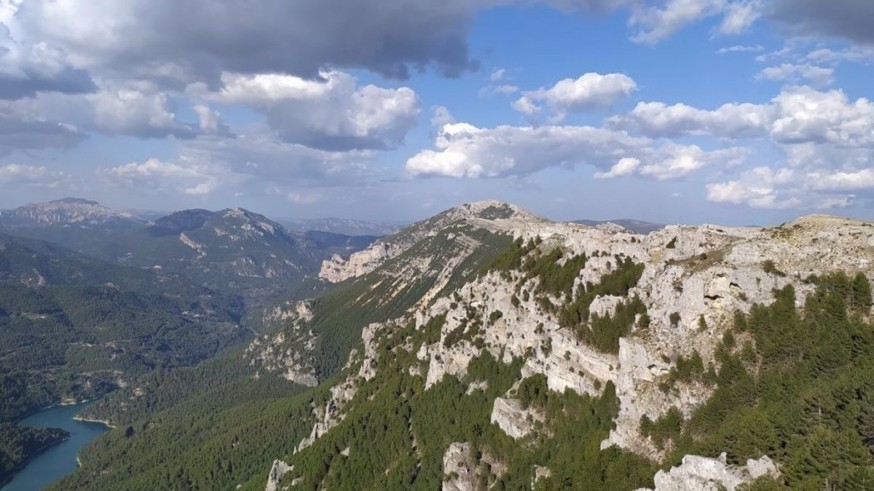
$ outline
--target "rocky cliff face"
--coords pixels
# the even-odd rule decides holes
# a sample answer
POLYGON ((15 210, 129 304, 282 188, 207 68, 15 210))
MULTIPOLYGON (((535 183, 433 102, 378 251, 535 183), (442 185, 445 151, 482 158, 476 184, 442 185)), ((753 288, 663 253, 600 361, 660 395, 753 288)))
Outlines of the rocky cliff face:
POLYGON ((718 491, 722 489, 729 491, 741 489, 742 485, 763 476, 777 476, 779 472, 776 466, 766 455, 757 460, 748 460, 747 465, 743 467, 731 467, 726 462, 726 457, 724 453, 717 459, 695 456, 688 456, 684 457, 681 465, 671 468, 668 472, 659 471, 654 478, 655 484, 655 490, 642 489, 637 491, 718 491))
POLYGON ((323 262, 319 277, 327 281, 335 283, 365 275, 375 270, 389 260, 406 252, 426 238, 435 236, 438 231, 443 230, 454 224, 463 223, 473 227, 502 233, 511 230, 533 226, 544 220, 524 210, 509 204, 495 201, 486 201, 463 205, 446 211, 430 219, 419 222, 394 234, 374 242, 369 248, 351 255, 347 260, 337 255, 323 262))
MULTIPOLYGON (((521 378, 542 373, 551 391, 598 395, 609 382, 615 386, 620 411, 603 449, 614 445, 654 460, 664 455, 639 429, 642 416, 655 420, 674 407, 687 416, 709 398, 712 388, 695 382, 679 382, 666 391, 660 388, 681 357, 700 356, 704 366, 715 363, 715 350, 736 311, 747 312, 752 305, 773 303, 775 289, 792 284, 798 293, 799 307, 812 288, 806 278, 840 269, 874 278, 874 224, 825 216, 810 216, 773 228, 686 227, 670 226, 642 237, 615 226, 588 227, 575 224, 549 222, 504 204, 489 202, 456 208, 382 241, 346 261, 325 262, 320 276, 333 282, 374 273, 401 290, 410 279, 397 269, 379 269, 401 255, 409 255, 424 238, 435 236, 459 219, 536 244, 535 253, 559 252, 555 264, 562 266, 585 256, 584 265, 573 271, 571 293, 557 295, 537 290, 544 279, 518 268, 476 275, 452 290, 432 289, 394 322, 376 324, 365 332, 365 349, 353 352, 348 366, 377 367, 374 332, 411 322, 418 331, 439 327, 439 332, 419 344, 406 343, 397 348, 414 354, 419 363, 408 370, 421 376, 427 389, 449 375, 463 381, 471 361, 486 351, 505 363, 522 358, 521 378), (617 351, 598 349, 563 325, 558 312, 619 270, 620 264, 643 265, 639 278, 626 293, 597 295, 588 306, 588 314, 600 318, 619 315, 619 309, 637 297, 647 313, 637 314, 618 341, 617 351)), ((773 466, 754 461, 746 470, 730 469, 718 461, 689 456, 682 467, 656 477, 656 489, 715 489, 718 484, 729 489, 765 473, 777 472, 773 466), (703 482, 685 488, 676 483, 703 482)), ((495 399, 491 421, 515 439, 532 432, 536 415, 525 413, 510 395, 495 399)), ((327 406, 314 409, 320 421, 303 444, 309 445, 343 416, 343 408, 366 373, 350 373, 327 406)), ((467 470, 450 479, 443 489, 472 489, 475 474, 467 470)), ((464 468, 464 442, 447 449, 444 465, 464 468)), ((428 261, 419 256, 408 261, 428 261)), ((475 383, 468 390, 479 390, 475 383)))

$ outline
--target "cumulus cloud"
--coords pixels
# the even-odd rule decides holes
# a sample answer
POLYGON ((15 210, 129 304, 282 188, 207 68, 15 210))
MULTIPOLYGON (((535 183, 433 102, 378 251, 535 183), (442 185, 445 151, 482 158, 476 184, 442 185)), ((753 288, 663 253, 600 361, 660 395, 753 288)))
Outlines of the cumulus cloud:
POLYGON ((174 99, 166 92, 158 91, 148 84, 116 85, 107 84, 94 93, 82 94, 40 93, 33 97, 0 103, 0 110, 9 120, 23 123, 28 121, 55 122, 65 128, 76 128, 81 131, 94 131, 109 135, 122 135, 146 138, 165 138, 171 136, 182 139, 191 138, 208 131, 199 128, 197 123, 180 121, 176 113, 174 99))
POLYGON ((380 149, 391 148, 400 144, 409 130, 417 123, 420 110, 417 94, 409 88, 387 89, 372 85, 358 86, 354 77, 342 72, 322 72, 319 80, 309 80, 290 75, 272 74, 245 75, 239 74, 225 74, 222 78, 224 86, 212 100, 228 104, 246 104, 264 113, 268 125, 278 133, 283 140, 325 150, 342 150, 371 148, 380 149))
POLYGON ((269 127, 258 125, 244 129, 232 139, 213 134, 179 142, 180 149, 178 157, 169 160, 153 158, 99 169, 96 175, 107 185, 171 196, 205 197, 232 190, 237 195, 276 195, 301 204, 315 196, 331 196, 324 189, 345 186, 363 186, 385 177, 367 165, 374 160, 374 151, 327 152, 284 142, 269 127))
POLYGON ((667 105, 660 102, 639 103, 629 115, 612 118, 609 123, 616 127, 637 129, 646 135, 656 137, 673 137, 685 135, 702 135, 729 138, 769 136, 777 143, 826 142, 845 145, 868 145, 874 142, 874 103, 863 97, 851 102, 842 90, 818 91, 810 87, 800 86, 785 89, 768 104, 734 103, 726 104, 714 110, 703 110, 683 104, 667 105))
POLYGON ((262 192, 266 183, 273 187, 281 188, 292 186, 296 189, 304 187, 329 187, 341 185, 364 185, 385 176, 369 165, 377 153, 371 150, 355 150, 343 152, 325 151, 283 141, 272 129, 264 125, 256 125, 248 128, 241 128, 236 138, 204 137, 182 142, 179 162, 205 163, 219 170, 223 182, 230 182, 243 187, 251 186, 253 192, 262 192))
MULTIPOLYGON (((42 46, 59 55, 82 76, 95 71, 118 78, 146 79, 175 86, 204 80, 212 87, 219 85, 221 73, 286 73, 312 79, 325 67, 364 68, 389 77, 404 79, 414 73, 433 66, 444 75, 454 76, 479 67, 470 54, 467 37, 476 14, 494 6, 529 3, 521 0, 448 0, 434 3, 415 0, 386 0, 368 5, 354 0, 263 0, 255 3, 247 0, 190 0, 182 4, 172 0, 32 0, 7 4, 7 11, 0 19, 19 35, 14 41, 23 47, 42 46)), ((670 0, 662 7, 648 7, 636 0, 538 0, 542 3, 566 11, 607 12, 622 8, 630 12, 629 24, 637 31, 633 37, 640 42, 657 42, 689 23, 726 10, 725 26, 745 25, 753 15, 749 1, 731 2, 724 0, 670 0)), ((497 82, 504 73, 499 69, 494 72, 497 82)))
POLYGON ((131 88, 121 88, 110 88, 84 97, 89 104, 92 115, 91 123, 100 131, 109 134, 131 135, 146 138, 161 138, 172 136, 179 138, 193 138, 198 133, 193 125, 181 122, 177 118, 168 94, 161 92, 147 92, 131 88))
MULTIPOLYGON (((743 172, 737 178, 711 183, 707 186, 707 199, 714 202, 742 205, 758 208, 783 209, 794 208, 821 209, 848 206, 856 202, 858 193, 874 193, 874 103, 865 98, 850 100, 842 90, 820 91, 804 85, 786 88, 766 104, 727 104, 713 110, 705 110, 682 104, 668 105, 658 102, 639 103, 629 115, 611 118, 608 122, 613 128, 634 130, 651 137, 675 137, 758 138, 785 154, 784 160, 743 172)), ((601 178, 631 175, 664 174, 667 168, 652 167, 648 172, 646 164, 632 165, 626 162, 600 174, 601 178)), ((683 170, 702 160, 695 156, 694 146, 687 146, 674 161, 673 168, 683 170)), ((743 151, 735 150, 736 156, 725 154, 719 156, 726 165, 737 164, 744 158, 743 151)))
POLYGON ((52 188, 58 187, 70 180, 70 176, 65 173, 51 170, 43 166, 38 166, 14 164, 7 164, 0 166, 0 185, 23 185, 52 188))
POLYGON ((828 191, 853 191, 869 189, 874 189, 874 169, 868 168, 852 171, 826 172, 810 172, 807 177, 811 184, 812 189, 828 191))
POLYGON ((733 167, 741 164, 749 155, 749 150, 742 148, 730 148, 706 151, 695 145, 682 145, 670 143, 654 149, 649 149, 644 152, 650 156, 650 163, 640 167, 638 174, 658 180, 669 180, 682 178, 693 172, 706 166, 718 164, 724 167, 733 167))
POLYGON ((204 104, 196 104, 193 108, 197 114, 199 119, 199 128, 202 134, 220 135, 227 136, 233 136, 231 131, 227 124, 225 124, 219 112, 204 104))
POLYGON ((765 106, 747 103, 738 104, 734 103, 725 104, 714 110, 703 110, 680 103, 669 106, 660 102, 641 102, 626 116, 612 117, 609 124, 620 127, 633 127, 647 136, 656 137, 673 137, 687 135, 710 135, 729 138, 760 136, 767 134, 770 123, 773 119, 772 108, 765 106))
POLYGON ((16 40, 7 25, 10 15, 0 15, 0 99, 15 99, 32 96, 39 92, 86 93, 95 90, 96 86, 87 71, 72 67, 67 61, 65 52, 61 49, 51 47, 43 42, 29 43, 16 40))
POLYGON ((549 167, 572 167, 579 164, 591 165, 602 170, 598 172, 598 177, 603 178, 634 174, 660 180, 681 178, 698 169, 711 164, 733 165, 737 160, 745 157, 746 153, 739 149, 705 151, 695 146, 668 144, 656 145, 649 139, 631 136, 624 132, 586 126, 554 126, 532 127, 501 126, 491 129, 478 128, 466 122, 444 125, 435 142, 436 150, 424 150, 407 160, 406 169, 412 176, 443 176, 460 178, 497 177, 530 174, 549 167))
POLYGON ((73 52, 69 55, 82 66, 125 71, 147 77, 149 73, 181 78, 218 81, 222 72, 258 73, 280 71, 307 77, 315 76, 325 65, 366 68, 390 77, 405 78, 412 72, 432 63, 444 74, 455 75, 478 66, 469 56, 466 36, 476 10, 497 3, 490 0, 451 0, 440 2, 423 2, 411 0, 390 0, 369 4, 348 0, 259 1, 229 0, 221 2, 194 0, 182 3, 170 0, 69 0, 65 1, 33 0, 20 5, 16 20, 29 31, 55 45, 69 47, 73 52))
POLYGON ((641 163, 639 159, 631 157, 622 158, 606 172, 596 172, 593 176, 597 179, 607 179, 632 175, 637 172, 641 165, 641 163))
POLYGON ((834 69, 817 66, 805 63, 805 64, 784 63, 777 66, 768 67, 760 71, 756 76, 759 79, 779 81, 799 82, 808 81, 818 86, 824 86, 831 85, 833 81, 834 69))
POLYGON ((777 115, 771 126, 771 137, 776 141, 782 143, 801 143, 805 142, 826 143, 853 146, 874 145, 874 103, 864 97, 851 102, 842 90, 834 90, 822 92, 806 87, 794 87, 784 91, 772 101, 777 115))
POLYGON ((513 108, 518 111, 529 116, 533 116, 541 112, 544 104, 553 115, 553 121, 559 121, 565 117, 568 112, 577 111, 583 111, 599 107, 605 107, 628 95, 637 89, 637 85, 634 80, 624 74, 616 73, 611 73, 604 75, 597 73, 587 73, 576 79, 563 79, 549 88, 541 88, 537 90, 523 92, 523 96, 513 103, 513 108))
POLYGON ((193 196, 206 195, 216 190, 220 182, 220 171, 207 165, 194 162, 173 163, 151 158, 143 162, 132 162, 128 164, 101 170, 97 173, 114 184, 158 191, 176 191, 193 196))
POLYGON ((706 188, 708 201, 744 205, 754 208, 775 209, 822 209, 843 208, 851 205, 858 196, 846 191, 874 190, 874 175, 868 170, 824 174, 819 171, 810 171, 781 168, 758 167, 743 173, 739 179, 709 184, 706 188))

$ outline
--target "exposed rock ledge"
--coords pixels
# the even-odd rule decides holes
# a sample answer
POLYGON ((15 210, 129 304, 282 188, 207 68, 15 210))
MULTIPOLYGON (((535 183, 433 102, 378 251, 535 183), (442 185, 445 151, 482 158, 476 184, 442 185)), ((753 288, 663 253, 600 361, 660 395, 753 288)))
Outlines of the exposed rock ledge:
POLYGON ((495 424, 510 437, 517 439, 524 437, 533 430, 535 421, 542 421, 543 417, 536 412, 524 409, 518 400, 499 397, 495 399, 490 419, 491 423, 495 424))
POLYGON ((734 491, 743 484, 748 483, 762 476, 768 475, 775 477, 779 474, 775 465, 769 457, 764 456, 757 460, 748 459, 746 467, 737 468, 727 465, 725 452, 717 459, 692 455, 688 455, 684 457, 680 466, 673 467, 669 472, 659 471, 654 478, 655 484, 655 490, 641 489, 637 491, 716 491, 722 489, 729 491, 734 491))
POLYGON ((472 491, 491 488, 495 479, 503 475, 507 469, 506 464, 502 462, 487 452, 482 451, 479 453, 480 459, 476 458, 473 445, 467 442, 452 442, 444 453, 443 462, 444 478, 441 491, 472 491))
POLYGON ((268 474, 268 479, 265 487, 265 491, 277 491, 278 486, 285 474, 294 468, 281 460, 278 459, 273 462, 271 469, 268 474))

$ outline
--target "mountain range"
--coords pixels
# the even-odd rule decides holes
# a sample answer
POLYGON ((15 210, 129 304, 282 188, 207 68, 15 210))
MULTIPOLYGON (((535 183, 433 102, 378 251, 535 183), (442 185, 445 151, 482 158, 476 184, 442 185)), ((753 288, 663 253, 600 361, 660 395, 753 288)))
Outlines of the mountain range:
MULTIPOLYGON (((112 280, 111 267, 138 272, 114 288, 147 291, 151 281, 190 281, 221 299, 255 278, 264 289, 257 302, 240 294, 241 322, 251 333, 197 362, 162 362, 167 369, 140 371, 89 408, 84 416, 111 422, 117 428, 84 449, 79 468, 51 489, 628 489, 868 489, 874 478, 874 330, 871 287, 874 271, 874 223, 817 215, 766 228, 553 222, 505 202, 478 202, 453 208, 366 245, 323 239, 321 247, 247 210, 187 210, 117 233, 149 244, 76 240, 90 255, 70 252, 54 264, 100 261, 82 271, 44 268, 26 261, 51 245, 15 238, 6 249, 34 251, 9 256, 6 281, 39 296, 50 282, 71 276, 91 285, 112 280), (278 250, 308 258, 298 270, 280 268, 278 250)), ((18 318, 30 318, 35 310, 18 307, 18 318)))

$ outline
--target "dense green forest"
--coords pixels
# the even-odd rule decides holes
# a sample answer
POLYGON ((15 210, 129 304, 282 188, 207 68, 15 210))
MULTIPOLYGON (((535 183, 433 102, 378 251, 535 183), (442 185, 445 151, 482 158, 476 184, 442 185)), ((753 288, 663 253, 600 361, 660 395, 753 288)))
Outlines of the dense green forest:
POLYGON ((768 306, 755 305, 748 315, 738 313, 733 328, 723 341, 718 352, 719 368, 712 382, 717 385, 714 395, 686 421, 669 415, 674 424, 663 424, 660 440, 673 441, 672 452, 665 465, 675 464, 687 453, 715 456, 724 451, 731 463, 743 463, 748 459, 768 455, 780 464, 782 477, 777 483, 764 481, 753 487, 758 490, 783 488, 861 490, 874 489, 874 327, 867 315, 872 304, 870 283, 861 273, 852 278, 840 272, 807 280, 816 285, 816 292, 808 297, 801 312, 795 309, 796 294, 791 285, 779 290, 776 301, 768 306))
POLYGON ((98 398, 154 370, 166 371, 195 364, 245 339, 249 332, 240 324, 244 309, 239 297, 221 295, 178 276, 114 265, 43 242, 0 235, 0 426, 2 430, 0 456, 4 479, 34 454, 66 437, 64 430, 21 428, 12 423, 29 414, 58 402, 98 398))
POLYGON ((9 421, 62 399, 93 399, 115 388, 121 380, 131 380, 154 369, 190 365, 207 358, 219 351, 244 339, 246 332, 236 323, 237 314, 231 305, 230 312, 213 309, 224 308, 213 297, 200 304, 200 298, 172 298, 166 295, 130 292, 109 286, 48 286, 37 288, 0 285, 0 368, 0 420, 9 421))
POLYGON ((410 341, 415 347, 428 333, 424 330, 416 331, 412 325, 394 331, 384 339, 380 349, 380 369, 376 377, 361 386, 344 421, 312 445, 289 459, 296 468, 285 477, 285 484, 297 479, 299 489, 439 489, 444 478, 442 456, 451 442, 469 442, 473 444, 475 465, 481 469, 481 484, 497 489, 523 489, 530 485, 533 465, 549 466, 553 476, 537 482, 540 489, 591 487, 595 489, 632 489, 651 483, 654 465, 628 452, 616 450, 599 451, 599 444, 607 436, 618 407, 613 386, 609 383, 600 399, 569 392, 559 394, 548 391, 542 376, 526 379, 516 392, 526 404, 544 415, 543 428, 531 436, 515 442, 489 420, 494 398, 503 394, 518 380, 522 359, 505 366, 487 353, 472 361, 467 376, 461 381, 450 375, 426 391, 422 377, 410 374, 408 368, 418 364, 414 354, 398 347, 410 341), (467 391, 471 382, 486 382, 484 390, 467 391), (493 457, 500 461, 502 470, 489 464, 493 457))

